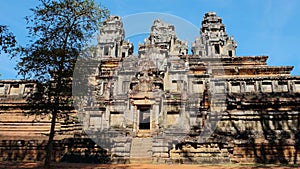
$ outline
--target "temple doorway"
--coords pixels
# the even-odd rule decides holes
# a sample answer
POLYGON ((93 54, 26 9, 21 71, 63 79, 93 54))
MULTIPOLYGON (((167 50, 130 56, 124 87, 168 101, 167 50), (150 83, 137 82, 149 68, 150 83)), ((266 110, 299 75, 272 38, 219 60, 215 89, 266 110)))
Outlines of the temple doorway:
POLYGON ((139 108, 139 129, 142 130, 150 130, 150 119, 151 121, 150 117, 151 119, 150 112, 150 106, 142 106, 140 107, 139 108))

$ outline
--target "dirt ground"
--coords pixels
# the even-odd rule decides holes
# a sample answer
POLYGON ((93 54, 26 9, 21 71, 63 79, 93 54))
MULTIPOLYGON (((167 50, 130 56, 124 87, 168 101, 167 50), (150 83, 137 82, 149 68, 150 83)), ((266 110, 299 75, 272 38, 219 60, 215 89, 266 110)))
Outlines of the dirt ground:
MULTIPOLYGON (((274 169, 272 168, 279 169, 293 169, 300 168, 300 166, 289 166, 261 165, 196 165, 176 164, 178 165, 172 164, 119 164, 112 164, 110 165, 96 164, 62 163, 55 163, 51 165, 51 168, 60 169, 186 169, 239 169, 274 169)), ((20 169, 42 169, 42 163, 12 163, 0 162, 0 169, 7 169, 11 168, 16 169, 22 168, 20 169)))

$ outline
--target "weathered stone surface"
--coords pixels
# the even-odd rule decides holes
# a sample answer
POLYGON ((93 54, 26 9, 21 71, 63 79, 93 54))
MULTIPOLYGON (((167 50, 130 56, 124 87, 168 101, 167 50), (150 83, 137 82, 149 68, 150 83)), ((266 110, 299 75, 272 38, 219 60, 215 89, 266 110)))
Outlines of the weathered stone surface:
MULTIPOLYGON (((98 39, 98 49, 91 62, 81 65, 87 67, 95 67, 95 71, 88 76, 89 82, 94 85, 95 101, 84 103, 82 109, 87 110, 79 116, 84 118, 83 126, 79 125, 76 111, 68 104, 68 116, 61 117, 56 124, 56 148, 55 160, 68 159, 92 155, 94 159, 106 162, 113 160, 114 162, 127 163, 141 156, 147 161, 151 161, 155 163, 215 163, 242 162, 265 163, 299 163, 300 155, 300 149, 299 145, 300 135, 299 129, 300 81, 300 76, 291 76, 292 66, 267 66, 268 56, 236 56, 236 49, 237 45, 233 37, 228 36, 221 18, 212 11, 204 15, 200 35, 191 46, 192 54, 188 54, 188 44, 177 37, 175 27, 158 19, 154 21, 149 37, 145 39, 144 44, 138 44, 138 56, 134 56, 132 43, 124 40, 125 34, 121 18, 117 16, 111 16, 104 23, 98 39), (84 143, 82 128, 90 130, 90 136, 99 143, 110 143, 110 138, 114 138, 109 150, 112 154, 111 156, 93 142, 90 146, 84 143), (77 140, 69 142, 72 137, 81 138, 77 140), (208 134, 209 138, 204 138, 203 132, 208 134), (104 135, 101 131, 108 131, 104 135)), ((17 161, 41 161, 44 157, 45 141, 41 143, 36 140, 46 140, 49 133, 50 121, 51 117, 45 114, 35 115, 25 115, 29 110, 26 100, 35 90, 37 83, 33 81, 10 80, 1 80, 0 85, 0 135, 1 139, 0 154, 0 160, 17 161)))

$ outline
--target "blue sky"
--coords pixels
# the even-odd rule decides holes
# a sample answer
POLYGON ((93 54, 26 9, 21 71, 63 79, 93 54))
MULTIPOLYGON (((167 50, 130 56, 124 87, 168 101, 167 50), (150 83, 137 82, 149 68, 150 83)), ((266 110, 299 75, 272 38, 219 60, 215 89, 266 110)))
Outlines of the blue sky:
MULTIPOLYGON (((187 1, 177 0, 103 0, 98 2, 109 9, 113 15, 119 15, 124 17, 147 12, 161 13, 163 15, 169 15, 173 17, 177 17, 195 26, 195 31, 188 30, 189 35, 194 37, 199 36, 199 30, 203 16, 207 11, 215 11, 222 19, 230 36, 233 35, 238 44, 237 55, 241 56, 264 55, 269 55, 268 64, 272 66, 282 66, 289 65, 294 66, 293 75, 300 75, 300 55, 298 49, 300 49, 299 43, 300 35, 300 10, 296 9, 300 7, 300 0, 191 0, 187 1)), ((22 45, 26 44, 27 40, 27 32, 24 17, 32 13, 28 10, 39 3, 35 0, 2 0, 0 3, 0 24, 8 25, 10 29, 17 37, 18 42, 22 45)), ((17 73, 14 69, 16 62, 15 60, 9 60, 7 55, 0 56, 0 72, 2 75, 0 79, 14 79, 22 77, 16 77, 17 73)), ((141 39, 147 35, 143 34, 138 37, 129 37, 130 40, 141 39)), ((133 28, 139 25, 138 21, 133 25, 129 25, 129 27, 133 28)), ((180 31, 180 38, 186 33, 180 31)), ((184 36, 182 40, 187 40, 184 36)), ((181 28, 174 27, 176 30, 181 28)), ((124 24, 125 28, 128 26, 124 24)), ((180 25, 184 27, 187 25, 180 25)))

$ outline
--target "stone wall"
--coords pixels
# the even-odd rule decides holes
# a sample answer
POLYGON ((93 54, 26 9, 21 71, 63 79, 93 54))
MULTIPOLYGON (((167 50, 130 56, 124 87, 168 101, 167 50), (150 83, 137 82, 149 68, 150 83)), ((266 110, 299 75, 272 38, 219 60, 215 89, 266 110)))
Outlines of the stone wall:
MULTIPOLYGON (((54 142, 52 156, 52 161, 60 162, 93 163, 111 163, 111 157, 109 153, 105 150, 100 147, 96 144, 90 139, 86 138, 68 138, 70 139, 56 140, 54 142)), ((45 159, 46 153, 45 148, 46 150, 47 140, 1 140, 0 145, 0 161, 5 161, 28 162, 33 162, 42 161, 45 159)))
POLYGON ((180 144, 179 144, 175 146, 169 151, 170 157, 171 162, 174 163, 195 164, 215 164, 230 163, 230 160, 228 151, 226 147, 222 148, 220 148, 218 144, 214 143, 205 143, 199 144, 191 142, 190 143, 180 144))
MULTIPOLYGON (((88 84, 94 87, 91 92, 95 95, 95 100, 89 99, 81 99, 82 104, 78 116, 71 104, 67 104, 63 107, 56 125, 54 161, 98 162, 103 163, 112 161, 121 163, 125 163, 129 161, 131 151, 136 151, 137 156, 141 152, 135 150, 142 147, 137 137, 147 137, 152 155, 152 162, 159 163, 227 163, 233 162, 242 163, 266 163, 299 164, 300 116, 300 76, 291 76, 292 66, 267 66, 267 56, 236 56, 236 43, 233 37, 228 36, 221 18, 212 11, 204 15, 199 37, 192 45, 192 55, 187 55, 188 43, 177 38, 174 26, 170 25, 159 20, 155 20, 149 36, 143 45, 139 45, 138 56, 133 56, 133 44, 124 40, 125 35, 121 18, 117 16, 111 16, 104 22, 104 26, 98 40, 98 50, 91 60, 79 64, 79 69, 84 71, 78 75, 84 77, 74 80, 75 84, 85 82, 82 86, 72 85, 81 93, 88 84), (86 139, 85 132, 98 141, 97 143, 104 145, 104 141, 108 141, 112 155, 106 153, 94 143, 86 139), (78 121, 78 117, 82 117, 84 132, 78 121), (205 139, 201 134, 207 132, 210 137, 205 139), (217 128, 210 128, 218 121, 217 128), (102 132, 108 130, 107 136, 102 132), (93 73, 86 75, 89 70, 93 73), (118 30, 111 33, 111 29, 118 30), (113 133, 117 130, 119 134, 113 133)), ((44 153, 45 143, 49 134, 51 116, 43 111, 47 108, 42 104, 30 104, 27 99, 35 91, 37 83, 33 81, 9 80, 0 81, 0 152, 1 160, 18 161, 38 161, 44 159, 44 153), (40 109, 39 114, 30 111, 33 105, 40 109)), ((89 94, 86 90, 87 96, 82 98, 90 98, 89 94)))

